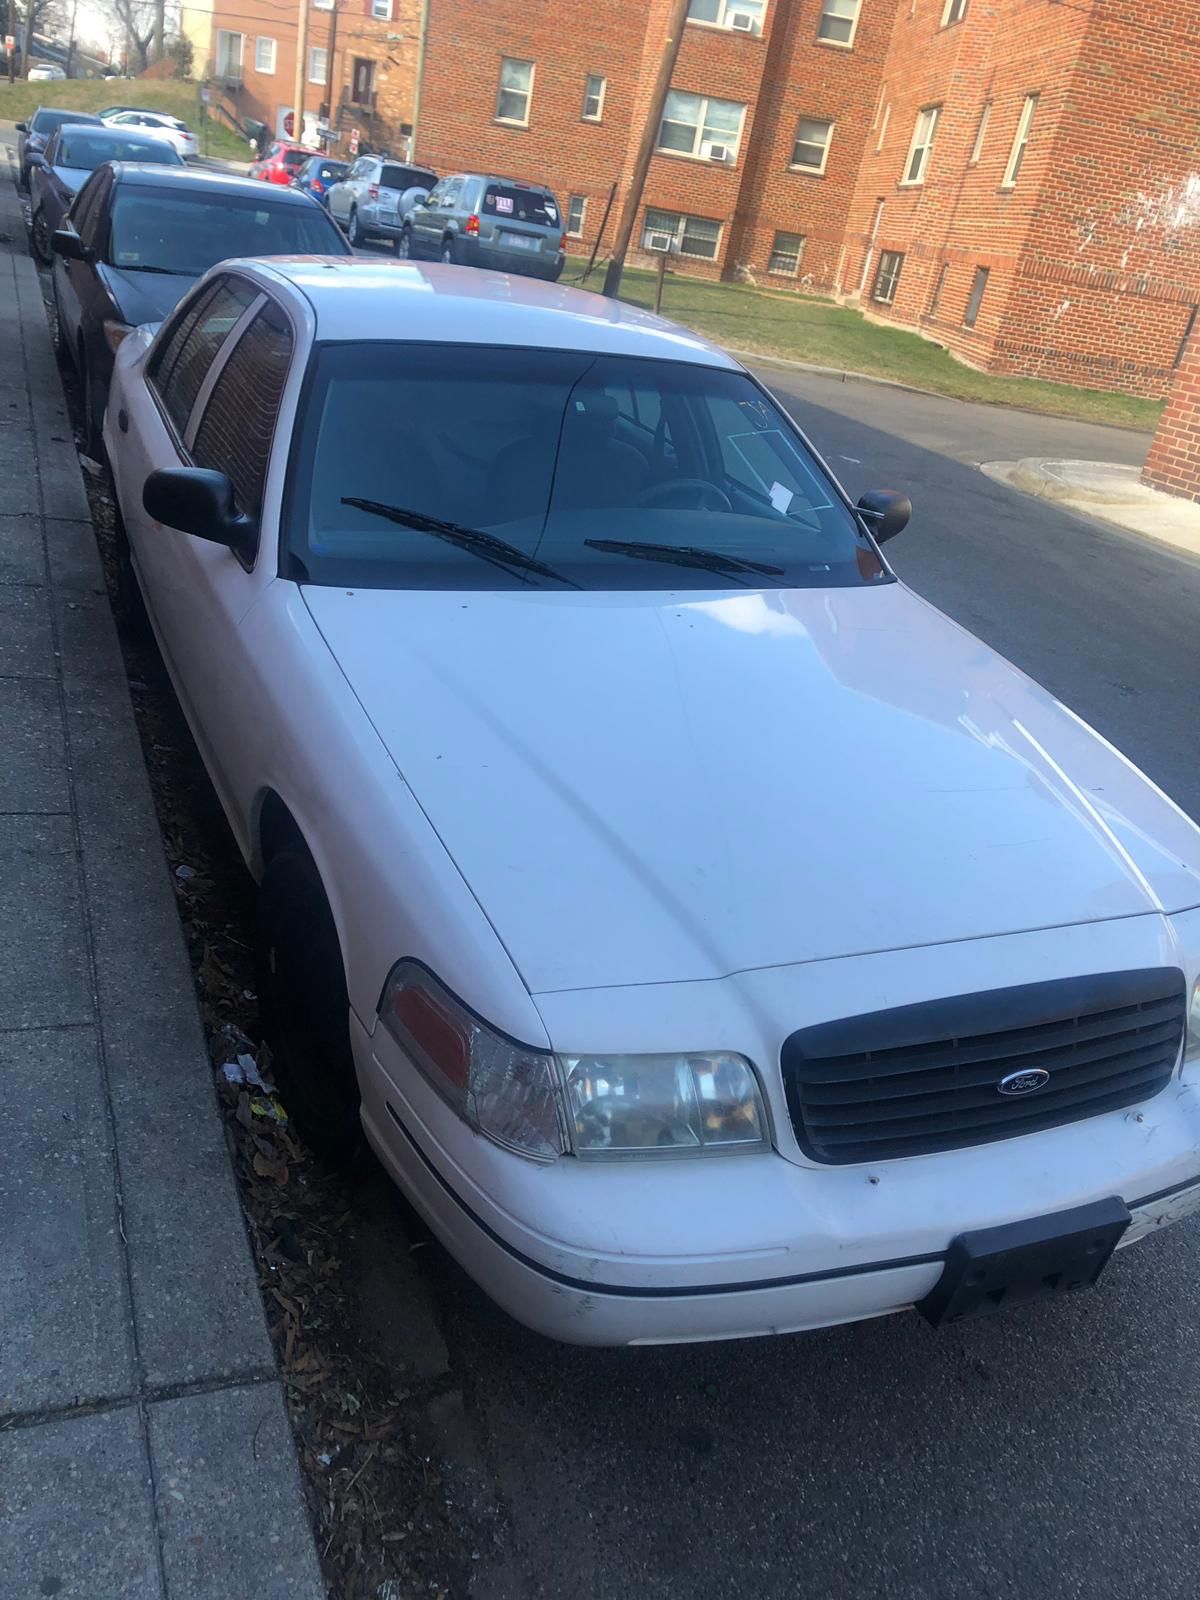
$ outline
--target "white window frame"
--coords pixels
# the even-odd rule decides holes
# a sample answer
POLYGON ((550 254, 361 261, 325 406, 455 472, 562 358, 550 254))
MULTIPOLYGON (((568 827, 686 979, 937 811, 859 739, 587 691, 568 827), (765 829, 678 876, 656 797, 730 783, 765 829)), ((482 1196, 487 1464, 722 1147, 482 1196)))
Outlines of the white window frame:
POLYGON ((1019 174, 1029 142, 1032 124, 1040 97, 1039 93, 1035 92, 1025 96, 1001 186, 1006 189, 1012 189, 1018 180, 1019 174))
POLYGON ((646 236, 653 233, 670 233, 678 248, 678 253, 691 259, 709 261, 715 264, 720 258, 725 224, 715 219, 665 211, 655 207, 647 207, 644 212, 641 239, 642 248, 646 249, 646 236), (683 245, 689 222, 709 223, 715 225, 717 229, 713 255, 709 256, 702 253, 686 250, 683 245), (658 223, 652 224, 649 219, 652 215, 667 219, 667 224, 658 223))
POLYGON ((234 30, 217 29, 214 53, 214 65, 215 75, 219 77, 232 76, 231 69, 240 75, 244 71, 245 49, 245 34, 234 30), (228 40, 237 39, 238 43, 236 61, 231 61, 227 46, 226 53, 225 71, 221 70, 220 62, 221 56, 221 43, 223 39, 228 40))
POLYGON ((606 76, 598 73, 588 73, 585 78, 585 88, 583 102, 582 120, 589 122, 598 123, 602 121, 608 81, 606 76), (595 112, 589 112, 588 105, 593 98, 596 102, 595 112), (591 86, 594 82, 600 86, 598 92, 593 94, 591 86))
POLYGON ((771 275, 798 278, 806 244, 806 236, 783 230, 775 230, 771 248, 768 257, 767 272, 771 275), (796 258, 796 265, 790 269, 772 266, 776 254, 790 255, 794 253, 796 258), (781 238, 798 241, 796 250, 780 249, 778 242, 781 238))
POLYGON ((697 26, 744 32, 754 36, 761 35, 765 17, 767 0, 718 0, 717 17, 712 20, 692 17, 689 12, 686 22, 697 26), (753 17, 755 26, 749 30, 734 30, 730 18, 739 13, 753 17))
POLYGON ((735 162, 739 154, 747 108, 746 104, 698 94, 692 92, 672 89, 668 93, 657 136, 656 153, 705 161, 710 159, 703 147, 719 144, 731 149, 735 162), (711 105, 736 107, 740 113, 736 135, 722 134, 715 138, 706 137, 705 130, 711 105), (680 127, 694 126, 693 146, 690 152, 662 144, 662 127, 668 119, 680 127), (693 100, 697 103, 697 120, 694 125, 680 117, 667 118, 667 110, 672 96, 693 100))
POLYGON ((876 153, 881 152, 886 137, 890 120, 891 107, 890 102, 884 105, 879 128, 876 146, 876 153))
POLYGON ((822 45, 845 49, 853 48, 861 15, 862 0, 822 0, 822 7, 818 21, 817 42, 822 45), (845 40, 829 37, 821 32, 827 19, 842 21, 847 20, 844 12, 833 9, 837 5, 853 5, 853 12, 849 19, 850 23, 850 34, 845 40))
POLYGON ((393 15, 393 0, 371 0, 371 8, 370 15, 372 19, 390 21, 393 15))
POLYGON ((530 59, 501 56, 500 61, 500 74, 497 85, 494 120, 502 125, 518 127, 527 127, 529 123, 536 72, 536 63, 530 59), (529 68, 528 88, 520 90, 505 86, 502 81, 504 69, 507 64, 529 68), (500 109, 502 94, 521 94, 525 95, 525 108, 523 117, 513 117, 502 115, 500 109))
POLYGON ((919 110, 900 181, 901 186, 919 186, 925 182, 942 110, 941 105, 925 106, 919 110), (917 164, 917 171, 913 173, 914 160, 917 164))
POLYGON ((258 35, 255 40, 255 48, 254 65, 255 71, 263 75, 274 75, 276 71, 277 55, 277 41, 273 38, 258 35), (259 57, 264 46, 269 46, 269 64, 264 65, 259 57))
POLYGON ((564 217, 564 231, 568 237, 577 238, 582 238, 584 234, 588 197, 579 195, 569 195, 564 217), (573 207, 577 201, 579 206, 578 225, 573 227, 571 221, 573 207))
POLYGON ((811 176, 823 176, 826 171, 835 125, 833 119, 800 117, 797 121, 793 145, 792 158, 789 163, 789 171, 811 176), (822 156, 819 166, 795 161, 796 146, 801 143, 814 146, 819 142, 814 139, 800 140, 800 129, 806 123, 812 125, 823 125, 826 129, 822 152, 822 156))
POLYGON ((942 29, 962 20, 966 13, 969 0, 946 0, 941 21, 942 29))
POLYGON ((982 106, 978 125, 968 164, 972 165, 977 164, 981 156, 986 135, 992 107, 992 103, 989 99, 982 106))
MULTIPOLYGON (((309 49, 308 72, 307 79, 308 83, 324 85, 327 81, 328 65, 328 51, 326 47, 312 45, 309 49), (320 72, 316 71, 319 58, 321 63, 320 72)), ((296 137, 302 137, 302 133, 299 129, 296 137)))

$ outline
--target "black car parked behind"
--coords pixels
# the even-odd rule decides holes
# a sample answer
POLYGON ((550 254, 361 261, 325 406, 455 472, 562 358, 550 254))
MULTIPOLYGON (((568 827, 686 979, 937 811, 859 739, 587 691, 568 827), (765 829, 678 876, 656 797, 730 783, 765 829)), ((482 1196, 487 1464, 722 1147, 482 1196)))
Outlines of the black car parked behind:
POLYGON ((310 197, 293 189, 269 187, 250 179, 167 166, 110 163, 94 172, 80 190, 61 229, 53 237, 53 287, 60 359, 76 364, 83 388, 86 450, 95 457, 100 449, 100 432, 116 347, 134 326, 162 320, 193 283, 213 264, 229 258, 286 255, 346 256, 353 253, 340 230, 310 197))
POLYGON ((65 123, 100 125, 100 117, 87 113, 48 107, 39 107, 28 121, 15 123, 18 139, 18 189, 26 192, 29 186, 30 154, 43 152, 52 134, 65 123))

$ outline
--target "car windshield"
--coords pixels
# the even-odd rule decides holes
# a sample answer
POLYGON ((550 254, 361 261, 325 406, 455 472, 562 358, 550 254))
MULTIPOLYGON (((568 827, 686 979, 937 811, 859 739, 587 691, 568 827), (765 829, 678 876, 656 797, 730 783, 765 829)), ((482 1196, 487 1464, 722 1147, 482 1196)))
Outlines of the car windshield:
POLYGON ((79 170, 91 170, 108 161, 123 161, 159 164, 182 165, 182 161, 171 145, 159 140, 122 134, 118 132, 98 131, 61 134, 57 158, 58 165, 79 170))
POLYGON ((550 195, 543 191, 510 184, 489 183, 484 191, 483 210, 485 215, 503 220, 513 220, 543 226, 557 226, 559 218, 556 204, 550 195))
POLYGON ((521 587, 657 590, 855 586, 891 578, 847 504, 783 411, 744 373, 677 362, 575 352, 390 342, 318 345, 292 457, 287 536, 296 575, 318 584, 385 588, 473 590, 521 587), (504 562, 497 540, 520 559, 504 562))
POLYGON ((295 196, 294 203, 258 197, 228 195, 216 189, 177 190, 129 185, 119 188, 113 204, 108 260, 109 264, 130 269, 147 269, 199 276, 215 263, 229 258, 280 255, 343 255, 351 252, 342 235, 320 207, 295 196))
POLYGON ((65 124, 77 122, 87 124, 99 123, 99 119, 90 115, 64 110, 39 110, 34 116, 30 124, 30 130, 46 137, 65 124))

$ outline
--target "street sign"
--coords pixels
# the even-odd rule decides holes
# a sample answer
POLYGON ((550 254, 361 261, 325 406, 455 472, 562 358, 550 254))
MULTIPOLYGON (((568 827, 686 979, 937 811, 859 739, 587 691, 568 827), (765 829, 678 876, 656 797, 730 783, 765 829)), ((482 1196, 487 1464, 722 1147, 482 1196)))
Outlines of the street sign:
POLYGON ((205 86, 201 86, 199 96, 201 104, 208 105, 210 102, 210 90, 205 86))
POLYGON ((289 138, 293 138, 295 131, 295 117, 293 112, 289 111, 285 116, 283 121, 284 133, 289 138))
POLYGON ((5 36, 4 42, 6 51, 11 52, 15 49, 16 41, 14 36, 10 34, 5 36))
POLYGON ((359 129, 354 126, 351 130, 349 144, 351 155, 357 155, 359 147, 360 137, 359 129))

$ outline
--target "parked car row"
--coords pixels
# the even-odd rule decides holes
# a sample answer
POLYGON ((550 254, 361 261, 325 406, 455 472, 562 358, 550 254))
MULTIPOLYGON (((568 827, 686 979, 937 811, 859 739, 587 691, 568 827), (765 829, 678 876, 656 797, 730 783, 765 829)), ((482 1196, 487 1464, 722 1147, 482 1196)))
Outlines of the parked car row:
POLYGON ((126 133, 136 133, 156 140, 172 149, 181 160, 196 156, 199 148, 196 136, 181 120, 149 108, 114 104, 95 113, 52 107, 38 107, 27 121, 17 122, 18 188, 28 190, 32 158, 44 150, 52 134, 64 125, 85 126, 106 125, 126 133))
POLYGON ((112 121, 42 127, 28 161, 51 250, 59 353, 82 377, 87 448, 111 470, 125 605, 141 601, 260 897, 260 1004, 284 1103, 296 1130, 331 1161, 349 1157, 363 1135, 451 1253, 512 1315, 556 1338, 595 1344, 716 1338, 818 1326, 916 1307, 935 1325, 1090 1285, 1118 1247, 1200 1207, 1200 831, 1072 713, 901 585, 880 548, 908 522, 908 499, 890 490, 852 501, 789 415, 738 361, 689 332, 577 291, 511 279, 501 296, 457 262, 556 279, 562 264, 561 216, 547 188, 477 173, 442 177, 407 207, 395 236, 406 266, 355 257, 330 209, 384 235, 419 170, 382 158, 276 185, 188 170, 167 142, 86 168, 104 138, 147 138, 112 121), (887 803, 864 824, 864 795, 887 803))

